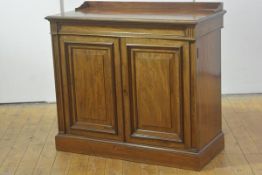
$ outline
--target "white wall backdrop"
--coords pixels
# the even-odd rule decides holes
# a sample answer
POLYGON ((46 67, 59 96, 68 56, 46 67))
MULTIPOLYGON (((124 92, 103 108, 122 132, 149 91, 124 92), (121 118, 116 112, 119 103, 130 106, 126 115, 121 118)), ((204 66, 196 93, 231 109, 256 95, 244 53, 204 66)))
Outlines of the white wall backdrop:
MULTIPOLYGON (((0 22, 1 20, 0 35, 0 103, 24 102, 37 101, 55 101, 55 93, 53 73, 52 56, 51 44, 49 32, 49 23, 44 18, 45 16, 59 12, 59 0, 13 0, 11 1, 1 1, 0 22)), ((261 43, 262 37, 261 31, 262 25, 262 10, 262 0, 224 0, 225 9, 228 11, 225 17, 225 27, 222 33, 222 92, 226 94, 251 93, 262 93, 262 47, 261 43)), ((72 10, 83 2, 83 0, 65 0, 65 10, 72 10)))

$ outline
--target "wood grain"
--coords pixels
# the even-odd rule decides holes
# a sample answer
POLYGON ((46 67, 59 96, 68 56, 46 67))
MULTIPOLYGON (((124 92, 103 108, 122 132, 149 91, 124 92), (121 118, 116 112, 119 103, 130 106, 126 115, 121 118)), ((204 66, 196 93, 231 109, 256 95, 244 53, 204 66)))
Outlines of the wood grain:
POLYGON ((99 37, 82 37, 64 36, 60 38, 61 51, 62 73, 63 81, 66 85, 63 90, 64 94, 65 116, 62 116, 66 124, 67 133, 78 135, 85 135, 91 137, 105 137, 113 139, 121 140, 123 136, 123 118, 121 102, 119 99, 121 89, 121 85, 115 83, 120 80, 119 68, 116 68, 115 64, 119 64, 118 40, 114 38, 99 37))
POLYGON ((189 145, 187 138, 182 137, 186 132, 190 132, 190 128, 186 125, 184 120, 187 120, 187 116, 181 114, 188 108, 181 102, 185 97, 182 93, 183 82, 180 80, 188 77, 183 77, 189 69, 185 63, 188 58, 188 43, 179 41, 171 41, 151 39, 131 39, 127 38, 122 44, 123 71, 123 81, 125 106, 126 126, 126 135, 128 142, 136 143, 140 143, 152 145, 160 145, 170 147, 182 147, 185 145, 189 145), (182 65, 186 66, 182 70, 182 65))
POLYGON ((56 114, 56 104, 36 105, 0 105, 0 120, 3 121, 10 119, 10 126, 6 128, 2 122, 0 124, 4 131, 0 139, 1 155, 7 155, 2 157, 0 166, 1 174, 7 174, 11 175, 18 171, 22 174, 27 175, 28 173, 21 172, 34 172, 29 174, 41 175, 52 174, 65 174, 74 172, 80 174, 87 174, 87 172, 93 172, 98 170, 107 175, 137 174, 147 175, 179 175, 183 174, 188 175, 222 175, 226 174, 233 175, 261 175, 262 157, 261 151, 262 147, 261 143, 262 137, 260 133, 261 128, 260 124, 262 121, 262 95, 235 95, 233 96, 226 96, 222 97, 223 131, 225 134, 225 150, 212 160, 202 171, 198 172, 173 168, 137 163, 107 158, 103 159, 99 158, 96 161, 93 156, 92 161, 100 163, 91 165, 88 163, 90 159, 88 155, 80 155, 71 153, 57 152, 55 149, 54 137, 57 133, 56 114), (43 144, 43 149, 37 157, 33 154, 26 154, 38 150, 31 146, 37 143, 43 144), (26 160, 36 162, 28 166, 25 164, 26 160), (240 137, 241 133, 246 133, 243 139, 240 137), (38 140, 32 136, 41 136, 38 140), (30 120, 30 126, 25 123, 30 120), (47 137, 42 141, 42 136, 47 137), (44 125, 39 121, 44 121, 44 125), (50 130, 47 134, 46 130, 50 130), (91 170, 87 169, 91 166, 91 170), (242 140, 247 139, 247 141, 242 140))
POLYGON ((94 155, 99 155, 128 160, 199 170, 224 148, 224 136, 222 131, 221 108, 221 29, 223 25, 223 17, 225 13, 222 3, 186 3, 164 2, 93 2, 86 2, 75 11, 46 18, 51 22, 51 32, 53 40, 55 78, 58 103, 59 132, 56 138, 56 146, 57 150, 94 155))
POLYGON ((68 12, 63 14, 48 16, 47 19, 52 20, 56 19, 57 20, 87 20, 94 21, 92 20, 101 21, 120 22, 127 21, 132 22, 155 23, 178 23, 195 24, 204 20, 211 18, 215 15, 220 15, 225 13, 222 3, 194 3, 188 2, 184 3, 174 2, 119 2, 101 2, 97 1, 93 2, 87 1, 81 7, 77 8, 75 12, 68 12))
POLYGON ((196 95, 197 103, 196 101, 197 109, 198 122, 197 126, 200 128, 197 128, 199 135, 198 134, 199 142, 197 148, 200 148, 207 144, 214 136, 221 132, 221 58, 221 33, 219 29, 202 37, 198 39, 196 43, 196 47, 198 50, 198 57, 196 63, 196 95))

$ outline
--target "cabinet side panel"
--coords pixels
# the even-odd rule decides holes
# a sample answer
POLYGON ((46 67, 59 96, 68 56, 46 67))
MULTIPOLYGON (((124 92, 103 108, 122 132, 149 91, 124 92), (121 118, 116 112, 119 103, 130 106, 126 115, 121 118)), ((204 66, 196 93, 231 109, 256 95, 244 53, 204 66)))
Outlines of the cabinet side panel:
POLYGON ((197 68, 197 91, 196 98, 198 122, 199 134, 199 142, 198 147, 200 148, 207 144, 221 132, 221 32, 219 29, 201 37, 197 42, 196 45, 198 49, 197 68))

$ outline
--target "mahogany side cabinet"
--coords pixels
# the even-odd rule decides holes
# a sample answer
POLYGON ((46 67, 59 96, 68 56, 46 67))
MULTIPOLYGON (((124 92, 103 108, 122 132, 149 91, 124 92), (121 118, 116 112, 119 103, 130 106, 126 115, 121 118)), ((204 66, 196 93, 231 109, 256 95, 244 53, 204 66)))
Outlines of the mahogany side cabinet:
POLYGON ((86 2, 73 11, 46 17, 51 23, 51 31, 57 102, 59 134, 55 137, 57 150, 108 157, 167 166, 198 170, 205 166, 210 160, 224 148, 224 139, 221 127, 221 31, 225 11, 222 3, 164 2, 105 2, 94 1, 86 2))

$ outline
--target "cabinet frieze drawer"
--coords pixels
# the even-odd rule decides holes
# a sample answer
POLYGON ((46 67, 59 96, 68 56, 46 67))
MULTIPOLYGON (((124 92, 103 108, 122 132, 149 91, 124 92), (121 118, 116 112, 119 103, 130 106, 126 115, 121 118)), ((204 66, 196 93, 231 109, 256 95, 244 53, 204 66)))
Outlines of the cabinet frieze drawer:
POLYGON ((173 27, 175 26, 168 27, 154 28, 150 28, 147 26, 143 26, 135 25, 132 27, 126 27, 119 24, 113 26, 98 26, 88 25, 88 23, 85 25, 80 26, 76 24, 70 24, 64 25, 62 24, 58 33, 61 34, 90 35, 112 36, 127 37, 137 36, 138 37, 162 37, 176 37, 178 38, 189 37, 187 32, 187 28, 181 27, 173 27))

